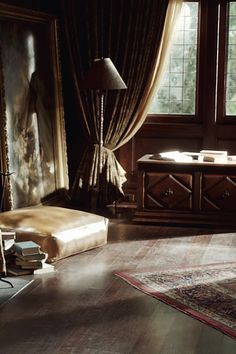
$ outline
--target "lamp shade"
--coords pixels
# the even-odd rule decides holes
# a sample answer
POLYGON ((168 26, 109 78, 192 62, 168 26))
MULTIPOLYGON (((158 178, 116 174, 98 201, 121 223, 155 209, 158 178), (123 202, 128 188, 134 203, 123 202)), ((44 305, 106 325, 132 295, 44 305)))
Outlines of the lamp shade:
POLYGON ((99 59, 95 59, 92 64, 90 68, 86 73, 84 79, 83 86, 90 89, 109 90, 117 90, 126 89, 127 87, 118 72, 110 58, 103 58, 99 59))

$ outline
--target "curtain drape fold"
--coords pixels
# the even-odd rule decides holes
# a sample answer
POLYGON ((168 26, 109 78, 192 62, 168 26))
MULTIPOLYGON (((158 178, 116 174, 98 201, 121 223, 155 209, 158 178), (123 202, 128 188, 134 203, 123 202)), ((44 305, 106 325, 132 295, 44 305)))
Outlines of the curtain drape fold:
POLYGON ((92 197, 89 192, 96 189, 97 184, 98 158, 98 137, 99 125, 97 112, 96 93, 82 88, 81 84, 84 74, 91 65, 93 58, 110 57, 127 86, 127 91, 110 91, 105 94, 104 105, 104 147, 102 151, 103 170, 99 197, 103 205, 115 201, 123 195, 122 185, 125 180, 125 172, 116 159, 114 151, 132 138, 144 122, 148 105, 156 88, 163 69, 164 58, 168 50, 168 44, 176 17, 181 5, 182 0, 90 0, 86 1, 76 0, 62 0, 67 47, 71 63, 72 76, 79 108, 79 119, 82 119, 88 144, 86 150, 78 168, 72 190, 72 197, 81 201, 92 197))

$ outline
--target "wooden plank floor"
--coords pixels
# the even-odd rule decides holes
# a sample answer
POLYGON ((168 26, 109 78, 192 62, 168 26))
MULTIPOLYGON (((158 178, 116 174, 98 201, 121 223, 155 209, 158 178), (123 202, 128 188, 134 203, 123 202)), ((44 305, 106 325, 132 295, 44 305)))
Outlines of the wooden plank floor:
POLYGON ((32 285, 0 308, 0 353, 29 354, 39 353, 48 354, 65 354, 69 353, 92 354, 198 354, 236 354, 236 341, 224 335, 220 332, 178 311, 139 291, 113 275, 114 271, 131 268, 155 267, 160 268, 213 263, 218 262, 236 261, 236 232, 226 233, 221 230, 140 225, 134 225, 113 219, 109 228, 109 241, 107 245, 57 262, 55 273, 37 277, 32 285))

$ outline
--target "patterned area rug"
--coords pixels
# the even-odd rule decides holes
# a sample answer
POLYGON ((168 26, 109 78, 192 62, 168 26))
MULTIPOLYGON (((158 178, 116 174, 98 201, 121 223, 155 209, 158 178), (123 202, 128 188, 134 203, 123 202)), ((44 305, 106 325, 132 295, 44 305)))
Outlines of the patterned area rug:
POLYGON ((23 277, 9 277, 5 278, 2 278, 10 281, 13 285, 14 286, 13 288, 8 284, 4 282, 0 281, 0 307, 9 300, 13 297, 15 296, 25 289, 27 286, 33 282, 32 278, 30 279, 26 279, 23 277))
POLYGON ((222 264, 214 264, 178 269, 143 271, 138 270, 132 271, 116 272, 115 274, 136 288, 144 292, 201 321, 236 339, 236 263, 224 263, 222 264))

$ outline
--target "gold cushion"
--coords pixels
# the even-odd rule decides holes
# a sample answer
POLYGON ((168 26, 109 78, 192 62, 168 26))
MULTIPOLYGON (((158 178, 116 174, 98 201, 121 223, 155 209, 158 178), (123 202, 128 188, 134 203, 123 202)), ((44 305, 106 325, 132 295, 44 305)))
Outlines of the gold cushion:
POLYGON ((52 206, 45 206, 41 205, 2 212, 0 215, 0 229, 13 229, 16 233, 16 241, 32 240, 39 244, 43 252, 48 252, 48 262, 54 262, 65 257, 103 245, 107 243, 108 219, 99 215, 82 211, 52 206))

